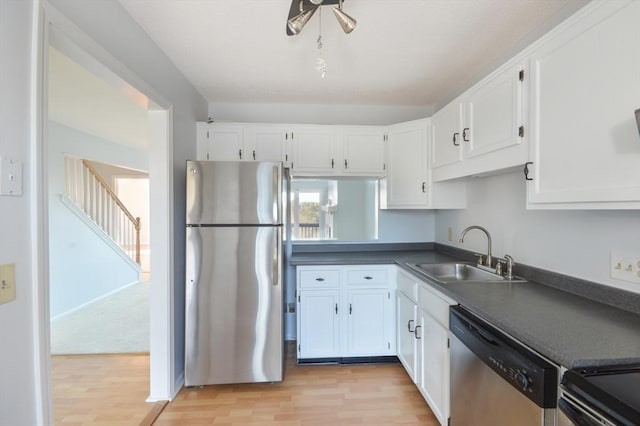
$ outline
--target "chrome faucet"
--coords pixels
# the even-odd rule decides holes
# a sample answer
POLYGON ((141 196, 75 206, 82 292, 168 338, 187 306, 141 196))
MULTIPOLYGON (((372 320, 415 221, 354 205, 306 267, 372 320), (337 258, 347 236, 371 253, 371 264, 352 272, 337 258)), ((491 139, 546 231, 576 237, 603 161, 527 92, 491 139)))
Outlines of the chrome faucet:
POLYGON ((487 237, 488 242, 488 246, 486 258, 485 265, 490 268, 492 267, 492 258, 491 247, 492 243, 491 241, 491 237, 488 231, 484 228, 480 226, 472 225, 463 230, 459 239, 459 242, 462 243, 464 242, 464 237, 468 231, 473 229, 477 229, 485 233, 487 237))
POLYGON ((513 257, 507 254, 504 256, 507 262, 507 268, 506 272, 505 277, 508 281, 513 279, 513 267, 515 264, 513 257))

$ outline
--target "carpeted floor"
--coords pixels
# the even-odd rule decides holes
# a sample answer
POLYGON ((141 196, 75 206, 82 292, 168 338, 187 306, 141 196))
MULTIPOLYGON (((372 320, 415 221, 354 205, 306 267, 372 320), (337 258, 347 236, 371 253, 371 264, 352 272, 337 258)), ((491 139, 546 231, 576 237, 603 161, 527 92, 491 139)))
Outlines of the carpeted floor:
POLYGON ((68 315, 51 322, 51 353, 56 355, 65 354, 101 354, 124 353, 149 353, 149 293, 150 281, 147 279, 131 286, 68 315))

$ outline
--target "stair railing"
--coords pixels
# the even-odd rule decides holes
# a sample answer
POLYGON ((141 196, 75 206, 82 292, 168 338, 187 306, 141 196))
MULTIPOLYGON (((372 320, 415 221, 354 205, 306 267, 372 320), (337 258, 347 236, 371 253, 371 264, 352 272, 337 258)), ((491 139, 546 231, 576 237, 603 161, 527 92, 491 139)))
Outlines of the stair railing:
POLYGON ((141 264, 140 257, 140 235, 141 225, 139 217, 134 217, 118 197, 90 163, 86 160, 70 156, 65 156, 65 189, 67 197, 82 210, 114 241, 138 264, 141 264))

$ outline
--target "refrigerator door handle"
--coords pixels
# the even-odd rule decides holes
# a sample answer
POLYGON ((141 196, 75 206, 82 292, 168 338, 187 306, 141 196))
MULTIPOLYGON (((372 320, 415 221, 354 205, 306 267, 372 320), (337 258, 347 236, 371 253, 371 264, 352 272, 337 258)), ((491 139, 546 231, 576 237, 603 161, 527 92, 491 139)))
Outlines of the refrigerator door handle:
POLYGON ((281 202, 282 194, 282 179, 279 166, 273 166, 273 193, 275 194, 274 201, 274 209, 275 223, 279 224, 282 223, 281 213, 282 209, 282 200, 281 202))
POLYGON ((281 276, 280 272, 281 270, 281 251, 282 253, 281 246, 281 230, 278 226, 278 232, 276 232, 275 241, 274 253, 273 260, 273 274, 274 280, 273 285, 276 286, 280 284, 281 276))

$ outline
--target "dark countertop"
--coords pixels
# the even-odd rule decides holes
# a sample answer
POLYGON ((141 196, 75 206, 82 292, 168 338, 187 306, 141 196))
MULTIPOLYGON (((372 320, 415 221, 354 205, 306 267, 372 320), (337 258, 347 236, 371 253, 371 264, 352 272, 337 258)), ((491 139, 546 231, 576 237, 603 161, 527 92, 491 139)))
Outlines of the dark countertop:
POLYGON ((380 264, 411 263, 413 258, 423 263, 430 263, 451 262, 456 260, 455 258, 445 254, 438 253, 434 251, 408 250, 399 250, 395 251, 364 251, 342 252, 314 253, 297 253, 293 254, 288 263, 293 266, 316 265, 358 265, 367 264, 371 265, 380 264))
POLYGON ((636 363, 640 363, 640 315, 600 303, 535 282, 493 283, 459 283, 442 285, 431 281, 400 264, 404 269, 453 299, 482 318, 551 360, 568 368, 636 363))
POLYGON ((433 263, 459 261, 461 258, 429 250, 394 250, 390 251, 358 251, 317 253, 294 253, 290 259, 291 265, 370 264, 397 264, 408 272, 455 300, 471 311, 549 359, 567 368, 606 365, 619 365, 640 362, 640 315, 583 297, 534 281, 507 283, 466 283, 440 284, 406 267, 405 263, 433 263))

